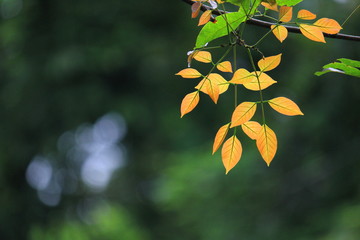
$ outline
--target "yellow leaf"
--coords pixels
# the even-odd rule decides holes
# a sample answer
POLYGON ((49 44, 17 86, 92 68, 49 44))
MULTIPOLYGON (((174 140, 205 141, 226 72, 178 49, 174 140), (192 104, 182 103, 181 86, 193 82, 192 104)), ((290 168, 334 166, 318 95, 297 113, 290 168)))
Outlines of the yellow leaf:
POLYGON ((221 4, 225 2, 226 1, 221 0, 217 0, 218 3, 221 4))
MULTIPOLYGON (((248 89, 251 90, 256 91, 263 90, 267 88, 273 84, 277 82, 272 79, 272 78, 265 73, 258 71, 256 72, 259 78, 259 81, 256 77, 250 82, 244 83, 243 86, 248 89)), ((255 72, 252 72, 253 75, 255 75, 255 72)))
POLYGON ((201 5, 203 5, 199 2, 194 3, 191 7, 192 13, 192 18, 196 18, 198 15, 201 9, 201 5))
POLYGON ((196 60, 200 62, 209 63, 213 62, 212 61, 212 57, 210 52, 206 51, 195 51, 193 57, 196 60))
POLYGON ((267 2, 262 2, 261 5, 268 9, 275 11, 279 12, 278 11, 278 7, 276 3, 275 4, 265 3, 267 2))
POLYGON ((199 26, 203 25, 210 21, 211 17, 211 15, 212 11, 210 10, 206 10, 200 17, 198 25, 199 26))
POLYGON ((219 97, 219 86, 215 83, 209 80, 207 82, 210 84, 206 84, 206 94, 208 94, 212 100, 213 100, 216 105, 219 97))
POLYGON ((264 58, 258 61, 258 65, 260 70, 263 72, 269 71, 277 67, 280 63, 282 54, 278 54, 278 55, 267 57, 264 58))
POLYGON ((285 115, 291 116, 300 115, 304 115, 299 108, 296 103, 289 99, 284 97, 278 97, 268 101, 269 105, 276 111, 285 115))
POLYGON ((235 135, 231 137, 230 137, 224 144, 222 148, 222 158, 223 164, 226 170, 226 174, 238 163, 241 157, 242 153, 242 146, 240 142, 235 135))
POLYGON ((286 39, 288 35, 288 31, 284 26, 280 25, 271 25, 271 29, 276 38, 281 42, 282 42, 286 39))
POLYGON ((213 147, 213 151, 212 154, 214 154, 216 152, 223 142, 224 141, 229 129, 230 125, 230 123, 228 123, 221 127, 216 134, 214 141, 213 147))
POLYGON ((292 7, 285 6, 281 6, 280 8, 279 15, 279 21, 282 22, 287 22, 291 21, 292 17, 292 7))
POLYGON ((307 10, 303 9, 299 11, 297 17, 299 19, 308 20, 312 20, 316 18, 316 14, 314 14, 311 12, 307 10))
POLYGON ((322 32, 330 34, 335 34, 339 33, 342 28, 336 20, 327 18, 322 18, 318 20, 314 23, 314 27, 315 26, 319 27, 322 32))
POLYGON ((277 140, 276 135, 273 130, 272 130, 265 124, 264 124, 258 134, 258 136, 256 140, 256 144, 259 151, 262 157, 267 164, 269 166, 275 155, 277 150, 277 140))
POLYGON ((238 126, 247 122, 253 117, 256 111, 257 105, 255 102, 243 102, 236 107, 232 115, 231 124, 230 128, 238 126))
POLYGON ((323 34, 320 28, 316 26, 304 24, 300 24, 300 30, 303 35, 309 39, 314 41, 321 42, 325 43, 326 42, 323 34))
POLYGON ((253 140, 256 140, 260 131, 262 127, 258 122, 254 121, 249 121, 241 125, 242 129, 247 136, 253 140))
POLYGON ((179 75, 184 78, 198 78, 202 76, 202 74, 195 69, 191 68, 188 68, 184 69, 174 75, 179 75))
POLYGON ((186 114, 190 112, 196 107, 199 102, 200 98, 199 96, 199 92, 197 91, 190 93, 186 95, 182 101, 181 106, 180 113, 181 111, 181 118, 186 114))
POLYGON ((229 83, 238 84, 243 84, 249 82, 251 82, 256 76, 245 69, 243 68, 239 68, 234 74, 232 78, 229 82, 229 83))
POLYGON ((225 61, 220 63, 216 66, 217 68, 217 69, 223 72, 231 72, 232 74, 232 66, 230 62, 231 61, 225 61))
POLYGON ((254 80, 255 79, 256 81, 256 76, 245 69, 241 68, 242 69, 238 69, 234 74, 233 77, 229 82, 229 83, 236 84, 242 84, 250 82, 254 80))
POLYGON ((229 85, 227 81, 220 75, 216 73, 212 73, 210 74, 202 80, 200 82, 195 88, 200 90, 205 93, 208 94, 207 89, 207 84, 217 84, 219 88, 219 94, 221 94, 228 90, 229 85))

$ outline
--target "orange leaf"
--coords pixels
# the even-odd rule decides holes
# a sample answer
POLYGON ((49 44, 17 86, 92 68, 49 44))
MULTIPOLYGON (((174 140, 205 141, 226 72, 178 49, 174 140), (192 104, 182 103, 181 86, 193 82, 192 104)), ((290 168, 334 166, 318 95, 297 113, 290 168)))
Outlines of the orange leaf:
POLYGON ((230 123, 228 123, 221 127, 216 134, 214 141, 213 147, 213 151, 212 154, 214 154, 216 152, 223 142, 224 141, 229 129, 230 125, 230 123))
POLYGON ((280 8, 279 15, 279 21, 282 22, 287 22, 291 21, 292 17, 292 7, 285 6, 281 6, 280 8))
POLYGON ((303 9, 299 11, 297 17, 299 19, 308 20, 312 20, 316 18, 316 14, 314 14, 311 12, 307 10, 303 9))
POLYGON ((181 106, 181 110, 180 108, 181 114, 181 118, 186 114, 190 112, 196 107, 199 102, 200 98, 199 96, 199 92, 197 91, 190 93, 186 95, 182 101, 181 106))
POLYGON ((202 80, 200 82, 195 88, 200 90, 205 93, 208 94, 206 85, 211 83, 212 84, 217 84, 219 88, 219 94, 226 92, 229 86, 228 81, 227 81, 220 75, 216 73, 212 73, 210 74, 202 80), (210 83, 209 81, 210 79, 210 83))
POLYGON ((175 75, 179 75, 184 78, 198 78, 202 76, 202 74, 195 69, 191 68, 186 68, 188 69, 184 69, 175 74, 175 75))
POLYGON ((220 4, 224 3, 224 1, 222 0, 218 0, 216 1, 220 4))
POLYGON ((304 24, 300 24, 300 30, 303 35, 309 39, 314 41, 321 42, 325 43, 326 42, 323 34, 320 28, 316 26, 304 24))
POLYGON ((342 28, 336 20, 327 18, 322 18, 318 20, 314 23, 314 27, 315 26, 319 27, 322 32, 330 34, 335 34, 339 33, 342 28))
POLYGON ((199 26, 203 25, 210 21, 211 17, 211 15, 212 11, 210 10, 206 10, 200 17, 198 25, 199 26))
POLYGON ((267 3, 265 2, 261 2, 261 6, 262 4, 265 8, 275 11, 279 12, 278 11, 278 7, 276 3, 274 4, 267 3))
POLYGON ((300 115, 304 115, 299 108, 296 103, 289 99, 284 97, 278 97, 268 101, 269 105, 276 111, 285 115, 291 116, 300 115))
POLYGON ((200 62, 209 63, 213 62, 212 61, 212 57, 210 52, 206 51, 195 51, 193 57, 196 60, 200 62))
POLYGON ((258 122, 254 121, 249 121, 241 125, 242 129, 247 136, 253 140, 256 140, 258 136, 258 134, 262 127, 258 122))
POLYGON ((280 63, 282 54, 278 54, 278 55, 267 57, 264 58, 258 61, 258 65, 260 70, 263 72, 269 71, 277 67, 280 63))
POLYGON ((231 72, 232 74, 232 66, 230 62, 231 61, 225 61, 220 63, 216 66, 217 68, 217 69, 223 72, 231 72))
POLYGON ((254 80, 255 79, 256 81, 256 76, 245 69, 241 68, 242 69, 238 69, 234 74, 233 77, 229 82, 229 83, 238 84, 242 84, 250 82, 254 80))
POLYGON ((230 128, 238 126, 247 122, 253 117, 256 111, 257 105, 255 102, 243 102, 236 107, 232 115, 231 124, 230 128))
POLYGON ((275 132, 269 128, 266 124, 264 124, 258 134, 258 136, 256 140, 256 144, 259 151, 262 157, 267 164, 269 166, 275 155, 277 150, 277 140, 275 132))
MULTIPOLYGON (((272 78, 265 73, 258 71, 256 72, 259 78, 259 80, 255 77, 251 82, 245 83, 242 85, 246 88, 250 90, 256 91, 263 90, 267 88, 273 84, 277 82, 272 79, 272 78)), ((255 75, 255 72, 253 72, 251 73, 255 75)))
POLYGON ((230 137, 224 144, 222 148, 222 158, 223 164, 226 170, 226 174, 238 163, 241 157, 242 153, 242 146, 240 142, 235 135, 231 137, 230 137))
POLYGON ((199 2, 194 3, 191 7, 192 13, 192 18, 196 18, 198 15, 201 9, 201 5, 203 5, 199 2))
POLYGON ((284 26, 280 25, 271 25, 271 29, 276 38, 281 42, 282 42, 286 39, 288 35, 288 31, 284 26))
POLYGON ((210 84, 206 84, 206 92, 214 102, 216 105, 219 97, 219 86, 215 83, 209 80, 207 82, 210 84))

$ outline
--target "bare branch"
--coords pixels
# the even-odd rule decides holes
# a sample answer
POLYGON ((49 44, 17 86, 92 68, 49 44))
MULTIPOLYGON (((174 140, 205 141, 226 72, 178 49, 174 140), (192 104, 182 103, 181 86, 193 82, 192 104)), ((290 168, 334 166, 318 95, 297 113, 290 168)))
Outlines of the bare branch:
MULTIPOLYGON (((328 38, 332 38, 345 40, 356 41, 360 41, 360 36, 344 34, 330 34, 324 33, 324 36, 328 38)), ((251 18, 245 22, 248 24, 250 24, 262 27, 269 28, 271 28, 269 27, 275 23, 273 23, 253 18, 251 18)), ((301 33, 299 27, 283 25, 289 32, 297 33, 301 33)), ((202 11, 211 10, 212 8, 208 6, 204 5, 202 5, 201 9, 202 11)), ((213 13, 215 15, 220 15, 225 13, 224 11, 218 10, 214 10, 213 13)), ((184 2, 191 5, 195 3, 191 0, 181 0, 184 2)))

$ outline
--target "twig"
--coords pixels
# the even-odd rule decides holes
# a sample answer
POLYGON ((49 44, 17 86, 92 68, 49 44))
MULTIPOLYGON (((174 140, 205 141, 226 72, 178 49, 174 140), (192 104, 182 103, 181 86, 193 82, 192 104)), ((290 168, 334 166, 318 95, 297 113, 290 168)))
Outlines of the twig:
MULTIPOLYGON (((340 34, 330 34, 324 33, 324 36, 328 38, 332 38, 345 40, 356 41, 360 41, 360 36, 344 34, 338 33, 340 34)), ((271 28, 269 27, 275 23, 273 23, 253 18, 251 18, 246 21, 247 24, 249 24, 255 25, 260 27, 271 28)), ((301 33, 301 32, 299 27, 283 25, 289 32, 296 33, 301 33)), ((219 15, 227 13, 225 12, 217 9, 212 12, 215 15, 219 15)), ((211 10, 213 9, 209 6, 203 5, 202 4, 201 9, 202 11, 211 10)), ((191 0, 181 0, 184 2, 191 5, 196 3, 191 0)))

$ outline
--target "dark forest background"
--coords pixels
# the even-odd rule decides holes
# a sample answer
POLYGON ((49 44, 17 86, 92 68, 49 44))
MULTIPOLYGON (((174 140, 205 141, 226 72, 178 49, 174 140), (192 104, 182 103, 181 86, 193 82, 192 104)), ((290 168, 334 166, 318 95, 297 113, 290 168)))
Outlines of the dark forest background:
MULTIPOLYGON (((244 149, 243 156, 238 165, 226 177, 219 153, 211 155, 212 140, 218 128, 229 119, 233 103, 230 96, 221 98, 217 106, 204 96, 195 111, 180 120, 179 110, 181 99, 197 84, 191 79, 183 79, 173 74, 187 66, 186 53, 193 48, 198 31, 197 20, 190 19, 190 7, 181 1, 57 0, 0 0, 0 240, 57 240, 115 239, 138 240, 158 239, 249 240, 301 240, 305 239, 334 240, 340 239, 355 240, 360 236, 360 80, 339 74, 313 75, 324 65, 342 57, 359 60, 360 50, 359 43, 341 40, 327 39, 327 44, 316 43, 293 33, 282 45, 271 35, 260 47, 266 56, 284 53, 281 66, 269 74, 279 82, 266 92, 266 97, 286 96, 298 103, 305 115, 301 117, 287 117, 268 110, 268 122, 278 135, 279 147, 277 154, 269 169, 261 158, 253 142, 240 134, 244 149)), ((360 1, 336 1, 316 0, 303 2, 296 9, 305 8, 323 17, 333 18, 342 23, 360 1)), ((344 33, 359 35, 359 11, 344 26, 344 33)), ((268 30, 248 25, 245 37, 250 42, 254 42, 268 30)), ((245 100, 255 95, 242 90, 238 98, 245 100)), ((246 56, 240 54, 238 61, 241 66, 247 66, 246 56)), ((206 64, 196 64, 197 68, 204 69, 206 64)))

